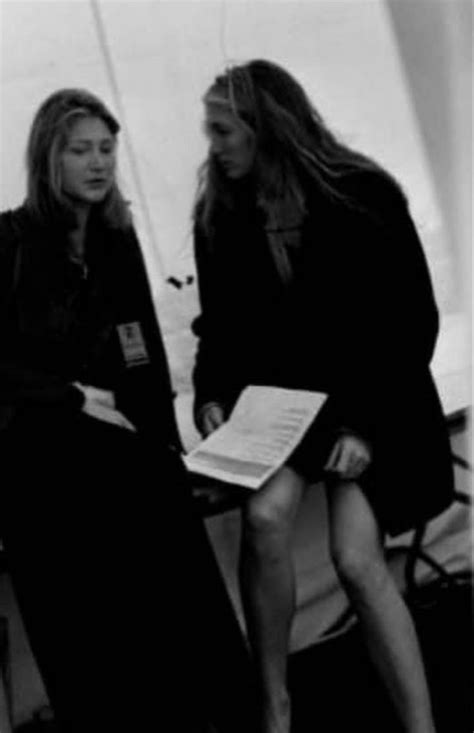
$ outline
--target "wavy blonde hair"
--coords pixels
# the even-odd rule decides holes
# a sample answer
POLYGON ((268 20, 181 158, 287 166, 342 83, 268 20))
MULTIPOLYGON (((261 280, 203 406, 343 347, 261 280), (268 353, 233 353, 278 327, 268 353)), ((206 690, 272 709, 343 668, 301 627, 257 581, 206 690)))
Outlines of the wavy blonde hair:
MULTIPOLYGON (((266 214, 269 221, 278 221, 279 211, 293 211, 296 216, 306 214, 305 180, 310 181, 322 196, 349 206, 356 204, 344 191, 339 182, 349 173, 359 171, 376 171, 397 185, 390 175, 371 159, 345 145, 330 131, 320 114, 311 103, 303 88, 288 72, 276 64, 266 60, 255 60, 230 67, 224 74, 217 76, 204 98, 219 98, 228 104, 235 116, 256 136, 256 155, 252 177, 255 182, 257 201, 266 214)), ((235 183, 226 177, 210 153, 198 173, 198 188, 194 212, 195 218, 210 235, 218 212, 223 209, 232 210, 235 206, 235 183)))

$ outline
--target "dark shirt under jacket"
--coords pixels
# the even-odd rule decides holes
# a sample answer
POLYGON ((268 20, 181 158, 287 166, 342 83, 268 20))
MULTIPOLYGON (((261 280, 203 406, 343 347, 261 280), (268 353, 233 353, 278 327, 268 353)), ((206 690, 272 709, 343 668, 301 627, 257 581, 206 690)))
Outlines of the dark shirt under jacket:
POLYGON ((269 251, 260 214, 249 205, 244 215, 223 217, 216 225, 215 243, 211 246, 199 225, 195 230, 195 248, 202 312, 193 326, 200 339, 194 373, 196 395, 195 410, 210 400, 222 402, 229 410, 242 388, 249 384, 265 384, 327 392, 329 397, 316 430, 310 431, 300 466, 310 479, 320 468, 312 459, 320 427, 325 435, 349 431, 366 438, 374 448, 374 463, 366 478, 367 493, 384 528, 394 535, 442 511, 452 500, 453 483, 448 436, 437 392, 429 368, 439 328, 438 314, 425 255, 404 198, 391 182, 374 173, 348 175, 342 186, 358 203, 349 209, 322 201, 308 188, 308 213, 303 223, 301 247, 291 254, 294 277, 289 287, 281 283, 269 251))

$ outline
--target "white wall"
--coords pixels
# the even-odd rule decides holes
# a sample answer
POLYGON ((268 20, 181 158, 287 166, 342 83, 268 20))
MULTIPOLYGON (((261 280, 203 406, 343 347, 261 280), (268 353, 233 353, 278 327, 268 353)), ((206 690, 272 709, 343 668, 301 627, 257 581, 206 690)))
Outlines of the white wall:
MULTIPOLYGON (((451 255, 454 250, 453 207, 445 193, 460 180, 459 169, 444 163, 463 156, 453 139, 459 135, 460 124, 448 126, 442 120, 465 120, 466 109, 455 103, 460 93, 459 84, 449 87, 450 80, 469 76, 470 68, 466 44, 459 46, 456 30, 465 23, 465 0, 390 0, 253 0, 125 1, 105 0, 20 1, 0 0, 1 43, 0 209, 18 204, 24 192, 23 151, 31 118, 44 96, 61 86, 84 86, 105 98, 122 120, 121 167, 125 190, 132 203, 149 270, 171 352, 172 366, 179 371, 189 367, 193 346, 183 335, 198 307, 195 285, 178 291, 162 284, 169 275, 181 277, 193 272, 190 220, 197 168, 205 153, 205 141, 201 129, 201 97, 214 75, 224 68, 225 61, 264 56, 282 64, 297 76, 324 117, 347 142, 376 157, 398 176, 407 191, 431 266, 440 305, 445 313, 458 307, 451 255), (438 97, 445 117, 437 119, 433 101, 438 97), (437 22, 425 24, 434 8, 438 8, 437 22), (450 172, 443 189, 438 183, 444 169, 450 172)), ((467 224, 460 236, 468 237, 467 224)))
MULTIPOLYGON (((158 305, 176 386, 187 392, 194 347, 188 325, 198 306, 195 284, 178 290, 164 284, 164 278, 175 273, 179 277, 193 271, 190 235, 190 217, 196 170, 206 151, 201 129, 201 96, 215 74, 223 69, 226 58, 236 60, 265 56, 284 65, 298 77, 325 118, 351 144, 378 158, 399 177, 409 196, 431 266, 440 303, 445 314, 459 308, 457 296, 471 249, 472 169, 470 106, 472 100, 470 0, 245 0, 143 1, 90 0, 34 1, 0 0, 1 45, 0 61, 0 210, 20 203, 24 190, 23 152, 31 119, 43 97, 62 86, 84 86, 106 99, 123 122, 121 167, 126 193, 131 198, 158 305)), ((465 404, 466 389, 458 393, 457 373, 465 364, 457 357, 466 332, 459 328, 443 345, 441 360, 455 378, 453 403, 465 404)), ((233 528, 227 528, 228 514, 220 525, 215 518, 213 528, 222 546, 231 545, 233 528)), ((192 435, 189 399, 179 415, 185 433, 192 435)), ((308 534, 315 535, 312 520, 319 510, 308 516, 308 534)), ((308 545, 312 563, 321 556, 308 545)), ((314 566, 308 562, 307 575, 315 579, 314 566)), ((306 630, 315 633, 313 615, 306 630)))
POLYGON ((196 169, 205 152, 201 128, 201 97, 207 85, 224 64, 225 57, 241 60, 257 56, 268 57, 286 66, 302 81, 320 111, 348 142, 377 157, 399 176, 411 196, 414 213, 424 232, 425 242, 439 255, 436 240, 442 238, 441 219, 411 103, 385 5, 381 0, 337 0, 305 2, 253 1, 214 2, 206 0, 159 2, 101 2, 62 1, 2 2, 2 84, 1 171, 0 207, 13 205, 22 197, 23 185, 21 162, 28 126, 37 105, 51 90, 64 85, 85 86, 105 97, 122 119, 130 136, 123 139, 123 175, 128 193, 134 202, 153 276, 181 272, 189 267, 189 215, 194 189, 196 169), (126 143, 130 142, 144 196, 141 201, 126 143), (98 15, 105 32, 105 48, 98 34, 98 15), (109 51, 114 79, 106 64, 105 51, 109 51), (113 80, 120 96, 114 94, 113 80))

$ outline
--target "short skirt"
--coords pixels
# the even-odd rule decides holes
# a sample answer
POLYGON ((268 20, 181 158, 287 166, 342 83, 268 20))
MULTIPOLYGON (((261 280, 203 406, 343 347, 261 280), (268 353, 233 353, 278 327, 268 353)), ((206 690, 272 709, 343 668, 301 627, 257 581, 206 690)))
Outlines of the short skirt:
MULTIPOLYGON (((383 440, 369 440, 373 455, 372 462, 357 480, 372 508, 381 529, 385 534, 395 536, 425 524, 448 508, 454 500, 454 480, 449 436, 442 412, 433 410, 428 427, 424 431, 419 421, 408 422, 402 433, 399 427, 383 426, 383 440)), ((300 443, 289 457, 287 464, 312 485, 330 479, 324 468, 336 441, 344 432, 341 428, 324 419, 316 417, 300 443)), ((330 491, 330 482, 326 482, 330 491)))

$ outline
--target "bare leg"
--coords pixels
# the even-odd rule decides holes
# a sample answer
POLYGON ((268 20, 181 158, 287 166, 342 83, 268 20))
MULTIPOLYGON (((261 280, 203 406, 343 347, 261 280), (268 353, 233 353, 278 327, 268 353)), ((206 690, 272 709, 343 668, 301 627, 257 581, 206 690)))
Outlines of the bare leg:
POLYGON ((359 486, 353 482, 342 482, 328 488, 328 496, 330 523, 331 553, 340 579, 358 615, 372 661, 378 670, 407 733, 431 733, 435 731, 428 689, 420 650, 413 621, 385 561, 379 529, 371 507, 359 486))
POLYGON ((304 482, 291 468, 284 467, 257 493, 252 495, 243 510, 242 541, 240 571, 241 592, 250 644, 254 657, 261 688, 262 702, 262 733, 290 733, 290 702, 287 687, 287 661, 290 629, 295 610, 295 582, 290 543, 295 516, 302 496, 304 482))

